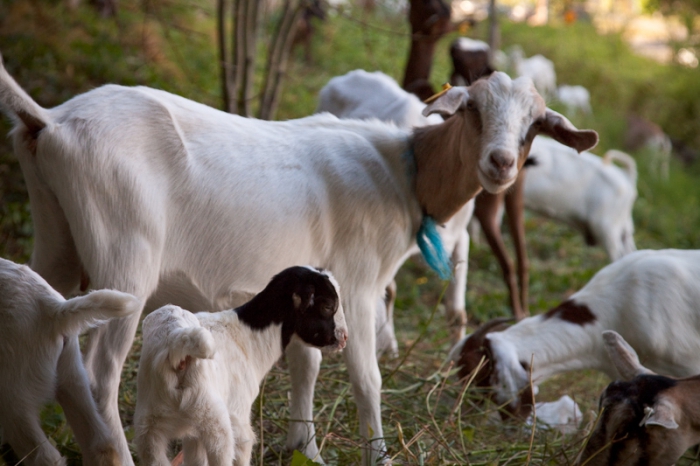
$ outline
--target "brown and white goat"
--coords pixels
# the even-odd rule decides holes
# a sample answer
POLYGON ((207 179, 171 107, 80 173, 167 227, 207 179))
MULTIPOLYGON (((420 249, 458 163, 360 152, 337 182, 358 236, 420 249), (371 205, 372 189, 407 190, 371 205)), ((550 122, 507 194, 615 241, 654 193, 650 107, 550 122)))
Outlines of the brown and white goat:
POLYGON ((451 350, 450 358, 458 361, 461 377, 469 375, 484 356, 489 362, 476 376, 477 385, 491 388, 498 403, 509 403, 510 409, 525 415, 530 409, 522 409, 522 404, 531 404, 530 377, 535 385, 557 374, 573 370, 596 369, 615 379, 617 371, 605 353, 601 335, 604 330, 615 330, 624 335, 651 368, 676 376, 687 376, 700 373, 700 361, 696 356, 700 350, 700 323, 697 318, 697 304, 700 300, 700 251, 666 249, 657 251, 647 250, 632 252, 602 269, 583 288, 559 305, 545 313, 524 319, 505 329, 500 322, 487 324, 464 339, 451 350))
MULTIPOLYGON (((170 93, 145 87, 102 86, 49 110, 41 107, 0 66, 0 104, 15 123, 12 140, 28 187, 35 234, 31 266, 61 293, 69 293, 77 288, 83 270, 95 287, 120 289, 145 301, 155 292, 177 305, 185 282, 197 309, 223 310, 241 303, 240 296, 261 291, 273 273, 298 263, 311 263, 333 271, 343 291, 349 338, 344 355, 358 408, 360 434, 367 440, 363 462, 376 463, 385 452, 381 419, 381 376, 375 355, 375 306, 420 232, 446 222, 483 188, 498 193, 514 183, 536 134, 548 134, 582 151, 597 144, 596 132, 577 130, 565 117, 548 109, 528 78, 512 80, 500 72, 467 88, 453 88, 426 108, 427 113, 441 113, 447 120, 442 124, 408 130, 376 121, 340 120, 328 113, 284 122, 262 121, 228 114, 170 93)), ((133 464, 117 407, 121 369, 140 321, 137 315, 108 322, 90 335, 85 360, 99 407, 114 436, 120 436, 119 454, 124 465, 133 464)), ((291 342, 287 349, 292 384, 288 448, 301 448, 307 457, 317 457, 313 410, 314 385, 320 369, 321 351, 291 342)))
POLYGON ((605 331, 603 337, 607 352, 623 380, 612 382, 601 394, 599 405, 599 418, 578 461, 577 465, 600 466, 631 466, 635 465, 668 466, 675 464, 688 448, 700 443, 700 375, 679 379, 658 375, 641 365, 635 351, 616 331, 605 331))
MULTIPOLYGON (((526 171, 521 171, 514 185, 507 191, 493 194, 483 190, 475 199, 474 216, 478 221, 490 246, 500 265, 505 283, 508 288, 511 306, 514 317, 519 320, 529 315, 528 307, 529 267, 525 242, 524 217, 524 187, 526 171), (517 275, 502 237, 500 225, 500 212, 504 206, 508 219, 510 232, 514 243, 517 261, 517 275)), ((495 71, 490 63, 490 47, 484 42, 463 37, 455 40, 450 47, 453 68, 453 72, 450 80, 453 85, 469 85, 477 80, 491 75, 495 71)))

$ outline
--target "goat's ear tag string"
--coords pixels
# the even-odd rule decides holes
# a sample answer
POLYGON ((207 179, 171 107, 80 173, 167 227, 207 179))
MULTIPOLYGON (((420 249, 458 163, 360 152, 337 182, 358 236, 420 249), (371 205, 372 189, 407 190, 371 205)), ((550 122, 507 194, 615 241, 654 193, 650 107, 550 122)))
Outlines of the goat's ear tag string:
POLYGON ((444 83, 441 91, 428 98, 423 103, 428 104, 436 100, 443 95, 453 87, 448 83, 444 83))

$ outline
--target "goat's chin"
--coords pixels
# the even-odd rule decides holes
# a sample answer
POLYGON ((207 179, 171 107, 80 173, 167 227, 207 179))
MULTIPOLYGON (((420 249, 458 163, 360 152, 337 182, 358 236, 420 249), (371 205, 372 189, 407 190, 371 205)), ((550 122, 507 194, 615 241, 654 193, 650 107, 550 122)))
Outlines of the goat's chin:
POLYGON ((342 351, 345 347, 346 346, 344 342, 339 342, 334 345, 325 346, 321 348, 320 348, 323 354, 329 354, 342 352, 342 351))
POLYGON ((480 168, 477 170, 477 174, 479 181, 484 189, 488 192, 492 194, 497 194, 507 189, 515 182, 517 178, 517 174, 510 178, 504 180, 499 178, 495 178, 490 176, 480 168))

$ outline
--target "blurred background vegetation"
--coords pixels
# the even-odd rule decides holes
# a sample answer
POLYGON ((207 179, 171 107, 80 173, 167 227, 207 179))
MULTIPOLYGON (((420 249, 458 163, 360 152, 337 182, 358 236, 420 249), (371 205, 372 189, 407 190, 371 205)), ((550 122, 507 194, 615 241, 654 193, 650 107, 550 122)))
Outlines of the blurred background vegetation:
MULTIPOLYGON (((221 109, 222 103, 216 43, 216 5, 214 0, 120 0, 116 14, 108 17, 91 3, 72 5, 60 0, 3 0, 0 4, 0 50, 9 71, 37 102, 48 108, 102 84, 145 85, 163 89, 221 109)), ((385 433, 389 450, 399 464, 467 463, 474 464, 569 464, 580 446, 582 435, 564 436, 555 432, 539 432, 531 440, 529 428, 492 421, 494 407, 477 402, 475 390, 469 390, 460 406, 461 386, 438 369, 448 349, 448 337, 437 303, 444 285, 417 260, 408 262, 398 277, 399 291, 395 316, 401 355, 398 361, 383 361, 385 433)), ((596 129, 602 138, 594 153, 622 147, 626 115, 631 111, 659 124, 665 132, 692 150, 700 150, 700 70, 672 61, 662 64, 632 52, 622 29, 604 34, 574 1, 550 2, 548 23, 537 27, 509 20, 502 8, 501 48, 519 43, 527 55, 543 54, 554 62, 559 83, 584 85, 590 91, 593 115, 571 118, 578 126, 596 129), (575 7, 579 13, 577 22, 564 21, 565 13, 575 7)), ((404 1, 356 1, 327 5, 325 21, 315 20, 310 62, 301 48, 293 49, 282 87, 277 119, 301 118, 314 112, 319 91, 331 77, 356 69, 381 70, 401 82, 411 39, 404 1)), ((672 160, 670 180, 663 182, 650 174, 643 153, 636 153, 640 174, 634 215, 637 248, 700 248, 700 164, 672 160)), ((602 249, 586 247, 580 235, 567 227, 528 214, 526 226, 530 259, 530 310, 535 313, 547 310, 584 285, 608 261, 602 249)), ((316 397, 318 428, 326 461, 336 464, 351 464, 359 460, 357 419, 344 368, 337 357, 325 362, 316 397)), ((31 253, 32 225, 22 175, 7 138, 0 138, 0 256, 20 262, 26 261, 31 253)), ((263 390, 264 403, 254 408, 255 427, 263 441, 255 464, 288 464, 290 458, 282 453, 288 412, 286 402, 289 383, 283 363, 269 375, 263 390)), ((469 258, 468 313, 480 321, 510 313, 499 267, 487 245, 472 244, 469 258)), ((608 379, 596 373, 578 373, 552 379, 541 388, 540 400, 554 399, 565 393, 577 399, 585 413, 596 409, 597 397, 608 379)), ((437 46, 430 82, 438 88, 452 73, 447 47, 459 35, 487 39, 487 24, 477 23, 444 36, 437 46)), ((45 423, 63 452, 75 463, 79 455, 58 409, 52 406, 46 412, 45 423)), ((128 426, 134 410, 138 341, 124 371, 121 403, 123 419, 128 426)), ((257 47, 261 57, 267 52, 267 40, 280 13, 273 8, 264 15, 257 47)), ((677 49, 694 46, 693 30, 682 44, 671 44, 677 49)), ((255 71, 256 85, 264 80, 263 58, 255 71)), ((7 135, 12 125, 3 119, 0 132, 7 135)), ((668 8, 657 2, 651 9, 668 8)))

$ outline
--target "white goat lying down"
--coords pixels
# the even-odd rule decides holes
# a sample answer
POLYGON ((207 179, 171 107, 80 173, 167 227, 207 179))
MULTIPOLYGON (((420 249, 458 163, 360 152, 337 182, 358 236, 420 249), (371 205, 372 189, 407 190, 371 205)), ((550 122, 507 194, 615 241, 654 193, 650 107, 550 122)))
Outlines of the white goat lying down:
MULTIPOLYGON (((339 120, 328 113, 286 122, 259 121, 232 115, 156 89, 108 85, 87 92, 49 111, 37 105, 0 67, 0 103, 14 120, 13 142, 29 191, 36 240, 31 266, 61 293, 76 289, 83 274, 96 286, 121 289, 144 300, 155 293, 162 301, 148 305, 182 304, 201 310, 225 310, 243 302, 240 297, 261 291, 272 274, 298 263, 311 263, 333 271, 344 292, 343 304, 350 334, 344 355, 358 408, 360 432, 365 439, 373 438, 365 460, 376 460, 384 449, 380 404, 381 378, 375 355, 374 307, 420 233, 434 240, 434 223, 443 224, 483 188, 495 193, 513 184, 537 133, 548 134, 581 151, 597 144, 597 133, 577 130, 566 118, 548 109, 528 78, 513 80, 499 72, 466 88, 453 88, 426 108, 424 114, 437 113, 449 118, 443 123, 409 131, 375 121, 339 120)), ((129 351, 139 319, 135 316, 107 323, 91 335, 85 359, 100 409, 114 434, 121 437, 119 453, 124 465, 132 462, 119 417, 117 402, 121 367, 129 351)), ((292 342, 287 348, 292 384, 288 445, 314 458, 318 453, 313 424, 313 390, 321 359, 320 351, 292 342)))
POLYGON ((451 350, 450 358, 458 361, 462 378, 476 368, 483 355, 491 361, 475 378, 479 385, 493 388, 498 403, 510 402, 510 406, 519 414, 526 415, 530 409, 523 404, 531 404, 528 368, 533 357, 532 378, 535 385, 561 372, 588 368, 600 370, 614 379, 618 372, 606 354, 602 336, 603 330, 616 330, 634 347, 649 368, 675 376, 687 376, 700 373, 700 323, 697 306, 700 300, 700 250, 645 250, 634 252, 607 266, 597 273, 587 285, 566 301, 544 314, 527 318, 501 331, 487 324, 463 340, 451 350))
POLYGON ((84 465, 116 466, 121 464, 117 455, 117 442, 98 413, 83 365, 77 336, 82 329, 103 319, 133 315, 140 311, 142 304, 133 296, 116 291, 103 290, 67 300, 49 286, 43 278, 29 268, 0 258, 0 431, 3 440, 9 444, 19 458, 26 458, 22 464, 35 465, 66 465, 65 460, 43 433, 39 417, 40 408, 46 402, 55 398, 62 407, 82 451, 84 465))
MULTIPOLYGON (((407 129, 442 123, 443 119, 438 115, 423 116, 422 112, 426 106, 413 94, 406 92, 389 76, 381 72, 367 72, 363 70, 354 70, 342 76, 332 78, 320 92, 317 112, 329 112, 340 118, 353 119, 376 119, 387 122, 394 122, 397 126, 407 129)), ((454 271, 450 286, 445 295, 445 315, 455 343, 464 336, 466 321, 465 299, 467 276, 469 238, 466 227, 474 212, 474 200, 470 200, 451 218, 444 225, 439 231, 445 250, 450 253, 454 271)), ((388 299, 383 310, 381 304, 377 309, 377 354, 387 352, 393 355, 397 354, 398 346, 393 329, 393 299, 395 295, 395 283, 392 290, 387 290, 388 299)), ((415 244, 406 255, 405 259, 420 252, 415 244)))
POLYGON ((331 273, 307 267, 291 267, 277 274, 264 290, 247 303, 235 309, 216 313, 193 314, 175 305, 165 306, 147 316, 143 323, 143 345, 140 362, 135 420, 136 444, 142 465, 170 465, 167 455, 168 441, 176 438, 183 439, 184 462, 188 465, 230 466, 235 459, 235 465, 249 465, 255 436, 249 422, 251 407, 259 392, 259 384, 293 339, 315 347, 341 350, 346 345, 347 331, 337 283, 331 273))
POLYGON ((539 137, 533 142, 530 154, 535 160, 534 165, 528 167, 524 190, 525 207, 549 218, 567 223, 582 231, 588 245, 600 244, 613 261, 635 250, 632 210, 637 196, 636 184, 637 172, 635 160, 625 153, 615 150, 608 151, 603 158, 586 152, 579 154, 551 139, 539 137), (613 165, 613 161, 620 163, 623 168, 613 165))
POLYGON ((622 377, 622 381, 612 382, 600 396, 600 417, 577 464, 595 466, 615 466, 647 464, 657 466, 670 466, 676 463, 687 449, 700 442, 700 375, 682 379, 675 379, 659 375, 642 366, 635 351, 616 331, 605 331, 603 337, 609 356, 622 377))

